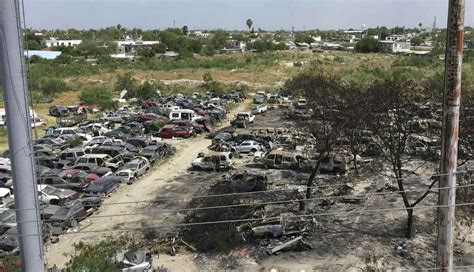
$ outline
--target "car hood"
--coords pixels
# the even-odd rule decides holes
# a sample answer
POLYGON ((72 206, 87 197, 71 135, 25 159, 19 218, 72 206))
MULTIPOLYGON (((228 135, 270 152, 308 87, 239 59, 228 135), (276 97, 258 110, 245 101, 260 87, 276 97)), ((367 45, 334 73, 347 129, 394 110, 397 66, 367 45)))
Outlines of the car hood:
POLYGON ((76 194, 76 192, 72 190, 66 189, 59 189, 56 193, 52 194, 61 198, 67 198, 76 194))

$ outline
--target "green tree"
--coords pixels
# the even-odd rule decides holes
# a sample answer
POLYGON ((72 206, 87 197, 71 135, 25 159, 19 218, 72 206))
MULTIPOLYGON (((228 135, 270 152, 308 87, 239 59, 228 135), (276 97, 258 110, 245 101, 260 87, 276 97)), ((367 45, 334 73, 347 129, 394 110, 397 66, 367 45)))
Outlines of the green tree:
POLYGON ((116 264, 113 259, 119 250, 123 243, 118 242, 111 239, 107 239, 102 241, 95 245, 88 245, 81 242, 75 245, 75 254, 67 264, 65 270, 70 271, 99 271, 110 272, 114 271, 118 268, 116 264))
POLYGON ((148 81, 145 81, 138 89, 136 98, 143 99, 141 100, 146 100, 156 97, 156 89, 155 85, 148 81))
POLYGON ((313 40, 311 36, 304 33, 297 33, 295 38, 295 42, 300 43, 307 43, 309 44, 313 42, 313 40))
POLYGON ((41 89, 44 95, 47 96, 53 96, 53 97, 59 93, 66 91, 69 89, 68 85, 62 80, 57 79, 53 78, 44 78, 41 82, 41 89))
POLYGON ((188 26, 184 25, 182 28, 182 31, 183 35, 188 35, 189 33, 188 26))
POLYGON ((362 39, 356 44, 355 49, 355 51, 363 53, 375 52, 379 52, 380 48, 378 41, 372 38, 368 37, 362 39))
POLYGON ((131 98, 135 97, 138 86, 137 80, 133 77, 132 73, 128 72, 123 75, 119 76, 117 82, 115 83, 114 90, 118 93, 124 90, 125 90, 129 93, 127 93, 127 97, 131 98))
POLYGON ((83 90, 79 95, 79 99, 90 105, 95 104, 102 110, 116 109, 117 105, 117 102, 113 100, 114 96, 112 92, 108 89, 104 87, 90 87, 83 90))
POLYGON ((249 18, 249 19, 246 20, 246 24, 249 30, 249 33, 251 31, 253 24, 253 20, 249 18))
POLYGON ((423 39, 421 37, 417 36, 411 39, 411 44, 414 46, 419 46, 423 43, 423 39))

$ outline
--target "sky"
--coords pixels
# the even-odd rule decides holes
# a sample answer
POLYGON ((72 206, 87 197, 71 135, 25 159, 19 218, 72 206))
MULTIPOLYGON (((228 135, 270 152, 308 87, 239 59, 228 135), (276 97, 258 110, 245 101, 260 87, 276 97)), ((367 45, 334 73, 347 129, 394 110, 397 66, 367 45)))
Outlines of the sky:
MULTIPOLYGON (((75 28, 79 29, 100 28, 120 24, 125 28, 162 29, 175 26, 180 27, 187 25, 189 29, 212 29, 241 30, 246 29, 245 21, 249 18, 253 19, 255 29, 276 30, 282 29, 289 30, 294 26, 296 30, 321 29, 344 29, 351 28, 360 29, 362 25, 372 27, 384 25, 390 27, 397 26, 416 27, 420 22, 425 26, 432 26, 435 15, 437 19, 437 27, 446 27, 447 21, 447 0, 23 0, 25 5, 25 14, 27 27, 39 29, 56 29, 75 28)), ((466 0, 466 14, 465 25, 474 26, 474 0, 466 0)))

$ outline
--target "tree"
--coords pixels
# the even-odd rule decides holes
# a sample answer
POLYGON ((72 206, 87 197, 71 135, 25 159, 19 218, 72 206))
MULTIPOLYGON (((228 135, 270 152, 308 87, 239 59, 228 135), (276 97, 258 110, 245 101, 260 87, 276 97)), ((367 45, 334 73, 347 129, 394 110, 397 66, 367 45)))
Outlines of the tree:
POLYGON ((145 81, 139 88, 137 92, 136 98, 142 99, 143 100, 147 100, 157 96, 157 92, 156 94, 156 89, 155 85, 148 81, 145 81))
POLYGON ((247 19, 246 24, 249 30, 249 33, 251 31, 253 24, 253 23, 252 19, 248 18, 250 19, 247 19))
POLYGON ((428 188, 427 191, 417 198, 409 197, 405 189, 405 183, 404 166, 413 159, 407 152, 407 146, 409 138, 416 132, 417 121, 420 120, 420 109, 418 105, 425 100, 427 94, 426 89, 412 81, 392 79, 373 83, 367 92, 367 108, 369 115, 367 126, 377 141, 376 141, 383 153, 383 157, 388 163, 395 178, 401 196, 407 212, 407 222, 406 237, 410 239, 414 236, 413 208, 427 196, 437 180, 434 180, 428 188))
MULTIPOLYGON (((312 116, 307 120, 295 120, 298 124, 298 126, 304 128, 316 141, 316 149, 320 155, 316 160, 315 164, 312 169, 311 174, 307 182, 306 199, 311 198, 315 177, 323 160, 329 157, 334 145, 340 140, 344 130, 343 128, 348 124, 348 120, 345 120, 340 110, 344 107, 344 102, 341 98, 341 94, 349 92, 350 85, 343 82, 337 77, 331 74, 320 73, 314 70, 310 70, 302 73, 291 80, 286 86, 292 90, 304 95, 308 101, 308 106, 312 116)), ((304 202, 300 202, 300 209, 304 209, 304 202)))
POLYGON ((313 42, 313 38, 311 36, 304 33, 297 33, 295 38, 295 42, 300 43, 304 43, 311 44, 313 42))
POLYGON ((44 95, 47 96, 53 96, 53 97, 57 94, 68 90, 69 88, 67 84, 62 80, 57 79, 53 78, 44 78, 41 82, 41 89, 44 95))
POLYGON ((421 30, 423 24, 420 22, 418 25, 421 30))
POLYGON ((90 87, 83 90, 79 95, 79 99, 90 105, 95 104, 102 110, 116 109, 117 105, 117 102, 113 100, 114 96, 112 92, 104 87, 90 87))
POLYGON ((355 47, 355 51, 362 53, 379 52, 380 48, 378 41, 370 37, 367 37, 362 39, 358 42, 357 43, 355 47))
POLYGON ((102 241, 95 245, 88 245, 81 242, 75 245, 75 250, 76 254, 70 259, 66 265, 66 271, 105 271, 103 272, 111 271, 109 272, 115 271, 118 267, 117 263, 114 260, 114 258, 119 251, 122 246, 124 246, 124 242, 120 241, 115 241, 110 238, 102 241))
POLYGON ((137 81, 130 72, 128 72, 123 75, 119 76, 116 83, 115 82, 114 90, 118 93, 124 90, 128 91, 127 92, 127 96, 128 98, 132 98, 136 96, 136 92, 138 88, 138 84, 137 81))
POLYGON ((417 36, 411 39, 411 44, 414 46, 419 46, 423 43, 423 39, 421 37, 417 36))
POLYGON ((117 24, 116 27, 116 28, 120 30, 122 28, 121 24, 117 24))
POLYGON ((182 28, 182 32, 184 36, 185 34, 185 36, 189 34, 188 26, 184 25, 182 28))

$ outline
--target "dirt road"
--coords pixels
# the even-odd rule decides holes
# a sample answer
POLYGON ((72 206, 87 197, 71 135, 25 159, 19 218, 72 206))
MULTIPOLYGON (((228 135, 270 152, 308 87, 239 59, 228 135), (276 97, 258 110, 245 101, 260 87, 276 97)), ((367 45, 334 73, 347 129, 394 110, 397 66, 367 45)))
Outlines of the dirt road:
MULTIPOLYGON (((174 196, 178 200, 195 193, 192 184, 189 184, 190 190, 166 192, 175 179, 186 172, 192 162, 197 156, 199 152, 205 152, 211 141, 201 136, 193 139, 183 140, 166 140, 178 149, 176 154, 169 160, 157 166, 147 175, 131 185, 121 185, 111 197, 106 199, 100 209, 89 218, 81 223, 80 231, 61 235, 58 243, 47 245, 45 259, 49 267, 55 264, 62 269, 74 251, 74 244, 81 242, 92 243, 109 236, 117 235, 117 232, 109 232, 115 230, 126 228, 135 228, 150 224, 148 217, 141 215, 134 216, 129 214, 145 211, 145 201, 154 201, 159 195, 174 196), (119 202, 129 202, 126 204, 115 204, 119 202), (119 214, 127 214, 122 216, 119 214)), ((159 261, 171 270, 174 266, 179 270, 194 270, 190 256, 176 257, 169 257, 163 256, 159 261)), ((235 113, 249 108, 250 101, 246 101, 231 111, 228 117, 232 117, 235 113)), ((168 206, 166 208, 181 208, 186 203, 179 203, 172 207, 168 206)), ((165 221, 165 217, 158 217, 162 220, 154 220, 153 224, 165 221)), ((229 118, 222 123, 221 127, 229 125, 229 118)))

